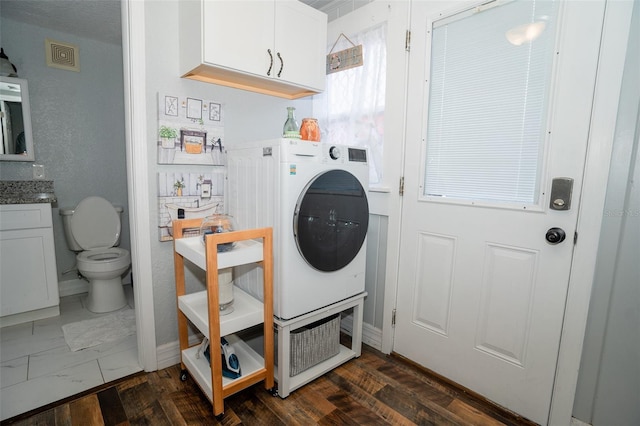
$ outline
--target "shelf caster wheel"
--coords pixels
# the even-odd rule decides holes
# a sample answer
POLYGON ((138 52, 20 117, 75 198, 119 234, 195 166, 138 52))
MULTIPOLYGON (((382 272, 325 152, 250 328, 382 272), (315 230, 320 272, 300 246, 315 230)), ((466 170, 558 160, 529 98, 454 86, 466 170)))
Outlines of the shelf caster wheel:
POLYGON ((272 388, 267 391, 274 397, 277 397, 278 395, 278 389, 275 387, 272 388))
POLYGON ((180 379, 182 382, 186 381, 188 376, 187 375, 187 370, 181 370, 180 375, 180 379))

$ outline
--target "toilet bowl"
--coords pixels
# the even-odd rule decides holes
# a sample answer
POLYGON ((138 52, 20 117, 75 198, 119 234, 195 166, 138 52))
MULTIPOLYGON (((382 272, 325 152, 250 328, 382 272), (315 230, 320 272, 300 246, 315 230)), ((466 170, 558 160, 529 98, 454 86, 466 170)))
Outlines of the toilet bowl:
POLYGON ((59 211, 62 216, 67 244, 71 250, 77 252, 76 259, 79 273, 89 280, 89 290, 86 302, 87 309, 96 313, 101 313, 114 311, 123 307, 128 303, 122 286, 122 275, 129 269, 131 262, 129 251, 116 247, 120 241, 121 224, 119 215, 122 211, 103 198, 92 196, 84 199, 74 209, 64 208, 59 211))

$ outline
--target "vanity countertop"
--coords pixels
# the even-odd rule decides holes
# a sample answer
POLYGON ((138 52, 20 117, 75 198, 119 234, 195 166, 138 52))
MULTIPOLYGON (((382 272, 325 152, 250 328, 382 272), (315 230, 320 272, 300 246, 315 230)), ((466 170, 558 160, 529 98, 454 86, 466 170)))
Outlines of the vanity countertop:
POLYGON ((44 203, 53 203, 57 201, 54 191, 53 185, 53 181, 47 180, 16 180, 14 181, 0 181, 0 204, 21 204, 44 203))

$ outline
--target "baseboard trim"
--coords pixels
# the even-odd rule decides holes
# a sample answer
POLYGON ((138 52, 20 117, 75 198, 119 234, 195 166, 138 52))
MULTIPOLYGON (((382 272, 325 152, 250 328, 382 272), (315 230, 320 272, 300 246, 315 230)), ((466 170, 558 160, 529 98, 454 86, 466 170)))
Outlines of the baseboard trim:
MULTIPOLYGON (((63 297, 70 296, 78 294, 87 293, 89 289, 87 280, 79 278, 69 280, 63 281, 59 281, 58 286, 59 293, 59 297, 63 297)), ((132 284, 131 275, 129 272, 122 280, 123 286, 132 284)))
MULTIPOLYGON (((362 342, 380 351, 382 347, 382 330, 376 328, 372 325, 363 322, 362 342)), ((342 316, 341 321, 341 330, 347 334, 352 335, 353 325, 353 318, 352 314, 342 316)))
POLYGON ((88 282, 82 279, 77 278, 72 280, 60 281, 58 286, 59 288, 59 296, 64 297, 84 293, 88 292, 88 282))
POLYGON ((0 317, 0 327, 5 327, 48 318, 59 316, 60 314, 59 304, 51 307, 43 308, 25 312, 8 315, 0 317))
MULTIPOLYGON (((179 341, 174 341, 159 346, 156 348, 157 368, 159 370, 173 366, 180 363, 181 360, 180 355, 180 346, 179 341)), ((191 346, 200 343, 202 339, 202 336, 196 335, 189 335, 189 345, 191 346)))
POLYGON ((591 424, 589 423, 584 422, 574 417, 572 417, 570 422, 570 426, 591 426, 591 424))
MULTIPOLYGON (((180 348, 178 340, 161 345, 156 348, 157 368, 161 370, 180 363, 180 348)), ((381 350, 382 342, 382 331, 365 322, 363 325, 363 335, 362 339, 364 343, 378 350, 381 350)), ((353 325, 353 320, 352 315, 346 315, 341 320, 341 330, 347 334, 352 335, 353 325)), ((199 335, 189 335, 189 346, 194 345, 200 342, 203 337, 199 335)))

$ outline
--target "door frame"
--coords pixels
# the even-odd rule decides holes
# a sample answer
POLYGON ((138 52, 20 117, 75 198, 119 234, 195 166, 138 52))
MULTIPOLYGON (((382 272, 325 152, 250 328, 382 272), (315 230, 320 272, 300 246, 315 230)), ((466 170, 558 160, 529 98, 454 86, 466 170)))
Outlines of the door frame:
POLYGON ((130 224, 132 265, 138 356, 138 361, 142 368, 148 372, 157 370, 157 356, 153 291, 153 272, 151 255, 149 219, 151 215, 149 205, 148 178, 147 127, 146 103, 145 2, 133 0, 122 0, 121 7, 123 59, 124 77, 124 94, 128 203, 130 211, 130 224))
POLYGON ((604 208, 621 88, 633 6, 633 1, 607 1, 603 26, 603 30, 589 136, 583 181, 582 199, 580 203, 577 229, 578 235, 578 242, 575 247, 571 270, 555 380, 552 397, 549 424, 569 424, 572 414, 592 288, 593 284, 602 221, 604 217, 604 208))
MULTIPOLYGON (((572 262, 555 379, 552 395, 549 424, 569 425, 572 414, 588 312, 597 255, 612 148, 632 11, 633 1, 616 1, 606 0, 605 13, 592 111, 592 115, 583 180, 582 198, 580 202, 577 229, 579 239, 576 245, 572 262)), ((393 352, 394 332, 391 313, 397 305, 397 297, 400 244, 387 247, 387 278, 385 291, 385 314, 382 339, 382 353, 393 352)), ((403 157, 401 174, 405 174, 403 157)), ((407 141, 403 140, 402 153, 407 141)))
MULTIPOLYGON (((387 28, 387 89, 385 111, 385 133, 383 181, 381 185, 368 188, 368 196, 370 215, 381 217, 381 224, 386 220, 386 233, 382 238, 381 248, 385 251, 383 255, 377 252, 372 257, 375 261, 379 256, 386 259, 384 266, 375 270, 374 287, 381 292, 369 292, 368 300, 374 300, 373 323, 378 319, 379 308, 382 304, 382 327, 381 333, 371 324, 365 324, 364 341, 388 354, 392 351, 393 345, 392 311, 395 306, 395 292, 397 281, 400 245, 400 223, 402 198, 398 192, 404 166, 404 143, 406 132, 406 114, 407 84, 409 53, 405 46, 406 38, 410 22, 411 0, 374 0, 328 23, 327 42, 332 43, 338 39, 342 32, 347 35, 376 25, 384 21, 390 22, 387 28), (389 71, 390 64, 403 70, 392 77, 389 71), (391 90, 391 81, 395 82, 399 79, 404 79, 399 84, 400 90, 391 90), (382 303, 377 301, 382 297, 382 303)), ((314 110, 323 107, 314 105, 314 110)))

